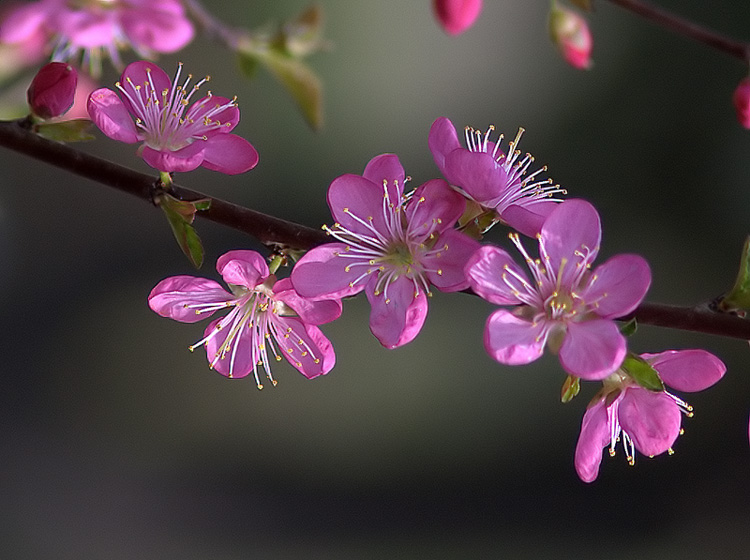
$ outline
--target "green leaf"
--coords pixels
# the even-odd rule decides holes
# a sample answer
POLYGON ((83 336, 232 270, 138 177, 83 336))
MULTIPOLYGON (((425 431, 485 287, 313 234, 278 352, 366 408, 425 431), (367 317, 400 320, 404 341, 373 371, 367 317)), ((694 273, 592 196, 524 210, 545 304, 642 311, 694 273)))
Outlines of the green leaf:
POLYGON ((272 44, 280 46, 289 56, 300 58, 311 54, 326 47, 326 42, 322 40, 323 14, 322 8, 314 3, 294 19, 287 22, 280 28, 272 44))
POLYGON ((637 330, 637 322, 635 318, 634 318, 629 321, 625 323, 620 327, 620 331, 624 336, 629 337, 633 335, 637 330))
POLYGON ((90 132, 93 123, 87 119, 73 119, 71 120, 56 122, 49 122, 36 125, 34 130, 40 135, 48 139, 60 142, 70 142, 89 141, 96 138, 90 132))
POLYGON ((201 268, 204 258, 204 251, 199 237, 192 224, 197 210, 206 210, 210 204, 210 199, 204 199, 193 201, 185 201, 179 200, 166 193, 162 193, 155 199, 164 213, 169 223, 175 238, 182 251, 196 268, 201 268))
POLYGON ((725 311, 734 311, 738 309, 750 309, 750 235, 745 241, 742 252, 738 274, 733 287, 723 298, 719 304, 719 308, 725 311))
POLYGON ((631 353, 628 353, 621 367, 625 372, 643 388, 653 391, 665 391, 664 384, 653 367, 641 357, 631 353))
POLYGON ((562 403, 567 403, 571 401, 575 396, 577 396, 580 390, 580 378, 570 375, 568 375, 562 387, 561 394, 561 399, 562 403))

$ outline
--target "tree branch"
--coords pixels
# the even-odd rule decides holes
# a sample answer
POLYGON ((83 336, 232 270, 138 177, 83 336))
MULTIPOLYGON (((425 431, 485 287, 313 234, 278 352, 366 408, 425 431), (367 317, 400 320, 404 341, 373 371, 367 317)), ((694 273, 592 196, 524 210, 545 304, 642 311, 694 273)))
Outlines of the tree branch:
MULTIPOLYGON (((77 150, 69 146, 48 140, 26 129, 23 121, 0 121, 0 145, 38 160, 130 194, 153 204, 154 187, 159 183, 156 178, 77 150)), ((278 245, 295 249, 306 250, 326 242, 328 238, 324 232, 268 215, 173 184, 170 193, 183 200, 211 199, 211 206, 207 211, 197 211, 197 216, 241 231, 267 245, 278 245)), ((728 337, 750 340, 750 321, 734 315, 710 310, 708 306, 689 308, 652 303, 643 303, 636 311, 621 320, 636 319, 639 323, 700 332, 728 337)))
POLYGON ((746 62, 750 62, 750 43, 732 40, 716 32, 677 15, 662 8, 652 6, 640 0, 609 0, 610 2, 630 11, 665 28, 726 53, 746 62))

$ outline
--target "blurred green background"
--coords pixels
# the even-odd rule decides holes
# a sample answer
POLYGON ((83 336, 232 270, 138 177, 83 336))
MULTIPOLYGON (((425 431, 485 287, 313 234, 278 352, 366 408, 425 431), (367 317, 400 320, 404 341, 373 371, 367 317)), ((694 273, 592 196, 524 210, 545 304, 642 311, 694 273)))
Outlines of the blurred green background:
MULTIPOLYGON (((201 337, 202 327, 164 320, 147 309, 146 296, 162 277, 195 273, 176 246, 161 213, 143 202, 3 150, 0 201, 0 303, 4 325, 0 346, 4 360, 0 406, 1 555, 5 558, 234 560, 248 558, 743 558, 750 543, 750 454, 747 431, 750 396, 750 350, 748 343, 643 326, 630 343, 636 352, 701 346, 724 358, 729 372, 719 385, 701 394, 682 395, 697 409, 670 457, 639 458, 631 469, 622 454, 604 458, 599 479, 589 486, 577 480, 572 457, 585 405, 597 389, 592 383, 568 406, 558 402, 563 372, 553 356, 519 369, 500 366, 484 354, 482 328, 493 307, 473 296, 435 294, 425 328, 416 341, 394 352, 382 349, 367 328, 369 308, 363 297, 345 302, 344 318, 323 328, 337 349, 337 367, 327 376, 309 382, 284 362, 273 370, 280 385, 258 392, 251 380, 227 380, 208 369, 203 352, 188 353, 187 346, 201 337)), ((530 151, 562 186, 597 205, 603 221, 602 259, 619 252, 641 253, 653 267, 650 300, 684 305, 713 298, 731 286, 744 237, 750 232, 750 134, 736 123, 730 95, 747 70, 740 62, 657 28, 602 0, 589 20, 595 37, 594 68, 586 73, 567 67, 546 37, 546 1, 488 1, 475 27, 457 39, 446 36, 434 21, 429 2, 321 0, 332 49, 309 60, 325 84, 326 127, 317 135, 307 128, 287 94, 264 72, 252 83, 238 76, 233 55, 201 38, 178 56, 160 59, 169 74, 179 59, 196 75, 211 74, 215 94, 238 95, 243 118, 236 130, 256 145, 261 159, 257 169, 236 178, 201 170, 176 177, 182 185, 314 227, 331 220, 324 197, 329 181, 344 173, 359 173, 377 153, 396 152, 416 185, 439 175, 426 144, 433 119, 447 115, 458 127, 495 125, 506 137, 525 127, 521 150, 530 151)), ((750 2, 662 0, 658 3, 738 38, 750 39, 750 2)), ((293 16, 307 5, 303 0, 206 3, 220 19, 249 27, 293 16)), ((257 247, 252 240, 218 225, 197 223, 207 251, 203 275, 217 278, 212 263, 227 250, 257 247)), ((148 172, 133 148, 102 137, 83 149, 148 172)), ((490 240, 507 243, 498 230, 490 240)), ((105 84, 118 79, 111 68, 105 84)))

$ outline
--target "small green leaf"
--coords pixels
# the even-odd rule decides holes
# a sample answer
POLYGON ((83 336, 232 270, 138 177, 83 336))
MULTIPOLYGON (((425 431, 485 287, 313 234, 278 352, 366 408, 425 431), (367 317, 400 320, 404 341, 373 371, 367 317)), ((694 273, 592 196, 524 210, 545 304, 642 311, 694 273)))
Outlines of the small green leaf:
POLYGON ((205 211, 209 209, 211 205, 211 199, 207 198, 205 199, 201 199, 192 201, 194 208, 199 211, 205 211))
POLYGON ((166 193, 162 193, 155 199, 166 216, 176 240, 182 251, 196 268, 200 268, 203 264, 204 252, 200 239, 192 225, 198 205, 204 206, 211 201, 205 198, 198 201, 181 201, 166 193))
POLYGON ((634 318, 629 321, 625 323, 620 327, 620 331, 624 336, 629 337, 633 335, 637 330, 637 322, 635 318, 634 318))
POLYGON ((745 241, 742 252, 739 270, 734 286, 724 297, 719 304, 719 308, 725 311, 734 311, 738 309, 750 309, 750 235, 745 241))
POLYGON ((96 138, 90 132, 93 123, 87 119, 74 119, 60 122, 49 122, 36 125, 34 129, 41 136, 53 141, 64 142, 72 142, 89 141, 96 138))
POLYGON ((288 54, 293 57, 304 57, 322 49, 326 46, 326 42, 322 40, 323 14, 322 8, 314 3, 294 19, 285 23, 279 30, 272 43, 279 46, 288 54))
POLYGON ((577 396, 580 390, 580 378, 570 375, 568 375, 562 387, 561 394, 561 399, 562 403, 567 403, 571 401, 575 396, 577 396))
POLYGON ((625 372, 643 388, 653 391, 664 391, 665 387, 656 370, 647 362, 642 358, 632 353, 628 353, 621 367, 625 372))

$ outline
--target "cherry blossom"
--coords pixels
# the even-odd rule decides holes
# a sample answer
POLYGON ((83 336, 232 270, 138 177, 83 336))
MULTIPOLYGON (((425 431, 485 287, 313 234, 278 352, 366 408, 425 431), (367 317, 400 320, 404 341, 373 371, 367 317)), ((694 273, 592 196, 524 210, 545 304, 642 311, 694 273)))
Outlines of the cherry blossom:
POLYGON ((262 388, 257 367, 262 366, 271 382, 276 384, 271 372, 272 357, 279 362, 283 357, 306 377, 311 378, 328 373, 335 365, 335 355, 331 344, 316 325, 333 321, 341 315, 341 303, 337 301, 309 301, 296 293, 289 279, 276 280, 262 256, 252 250, 229 251, 217 260, 217 269, 229 286, 231 293, 212 280, 190 276, 174 276, 161 281, 149 295, 149 307, 160 315, 185 323, 194 323, 220 310, 231 309, 225 317, 212 321, 205 330, 204 337, 190 347, 191 351, 200 346, 205 346, 210 367, 229 378, 241 378, 253 373, 258 387, 262 388))
POLYGON ((143 142, 138 152, 149 165, 163 172, 178 172, 189 171, 201 166, 228 174, 239 174, 251 169, 258 163, 258 155, 254 147, 245 139, 230 133, 239 121, 240 115, 236 100, 208 94, 190 105, 191 98, 210 77, 205 78, 192 85, 190 73, 181 84, 182 64, 178 65, 174 81, 170 79, 164 71, 151 62, 139 61, 127 66, 116 86, 122 97, 106 87, 92 92, 87 106, 92 120, 104 134, 113 139, 129 143, 143 142))

